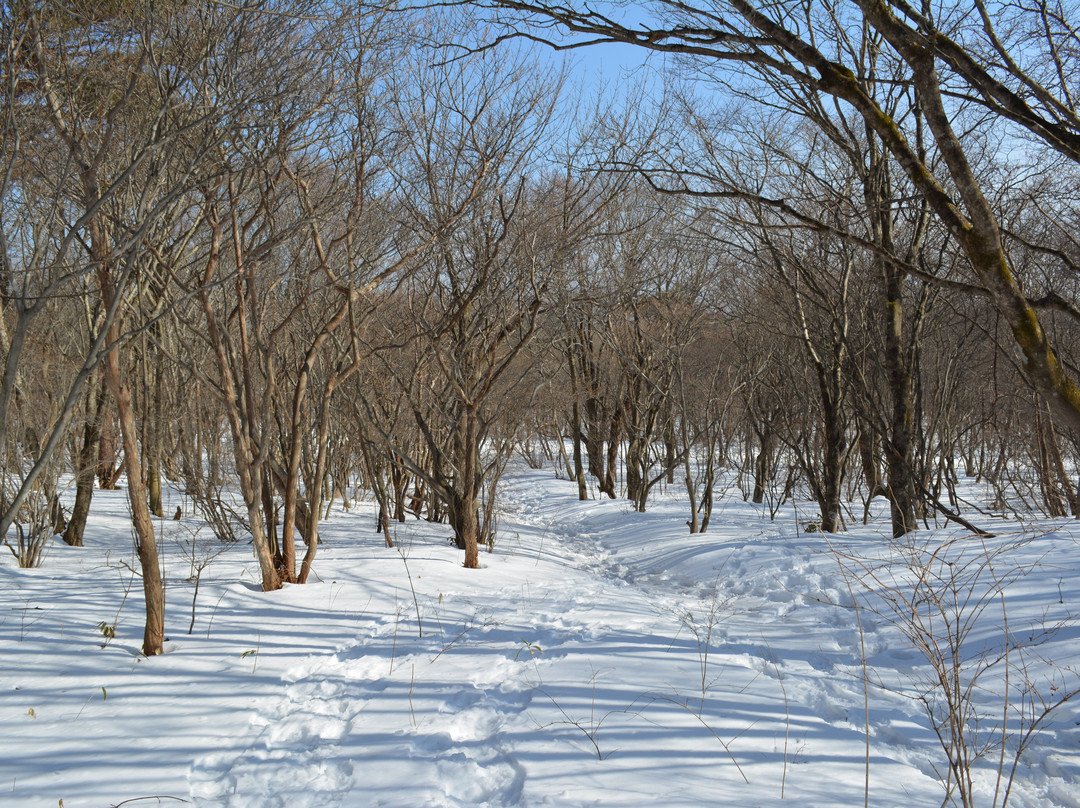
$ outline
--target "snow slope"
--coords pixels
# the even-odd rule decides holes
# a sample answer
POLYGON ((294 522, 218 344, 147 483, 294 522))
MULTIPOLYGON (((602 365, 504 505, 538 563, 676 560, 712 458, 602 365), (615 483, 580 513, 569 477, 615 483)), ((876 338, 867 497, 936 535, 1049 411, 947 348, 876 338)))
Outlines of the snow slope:
MULTIPOLYGON (((983 570, 970 592, 989 586, 992 596, 958 603, 959 614, 972 616, 958 668, 968 679, 1002 642, 1004 612, 1014 641, 1034 646, 987 667, 971 693, 981 732, 1001 721, 1004 671, 1015 691, 1024 659, 1028 694, 1054 699, 1077 685, 1080 548, 1076 522, 993 522, 999 537, 982 543, 950 528, 917 532, 910 546, 895 547, 881 532, 882 521, 834 538, 800 529, 813 509, 786 507, 773 522, 759 508, 728 497, 718 507, 709 534, 689 536, 684 505, 676 494, 656 498, 645 515, 618 501, 577 502, 574 487, 545 470, 515 466, 505 480, 499 544, 479 571, 465 570, 444 526, 414 520, 396 527, 398 549, 385 549, 363 502, 349 514, 336 509, 324 525, 315 583, 262 594, 248 545, 220 548, 193 518, 160 524, 168 579, 167 654, 140 659, 141 606, 123 492, 97 492, 85 549, 54 545, 40 570, 17 570, 10 558, 0 564, 0 805, 81 807, 114 805, 283 806, 799 806, 940 805, 947 762, 920 702, 934 698, 924 659, 902 636, 887 598, 920 593, 918 571, 983 570), (955 537, 937 568, 912 562, 923 544, 934 550, 955 537), (194 562, 204 563, 191 633, 194 562), (973 563, 1003 547, 1010 548, 990 568, 973 563), (992 587, 1009 576, 1003 597, 992 587)), ((1009 805, 1080 807, 1079 698, 1053 712, 1020 758, 1009 805)), ((1001 803, 1000 753, 992 746, 974 768, 977 805, 1001 803)))

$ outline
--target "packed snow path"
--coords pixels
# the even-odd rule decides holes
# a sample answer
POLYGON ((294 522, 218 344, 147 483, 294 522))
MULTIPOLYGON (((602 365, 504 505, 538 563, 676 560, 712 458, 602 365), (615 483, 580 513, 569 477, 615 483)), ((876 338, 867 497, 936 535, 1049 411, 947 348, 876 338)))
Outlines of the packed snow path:
MULTIPOLYGON (((546 471, 521 468, 507 476, 498 546, 479 571, 464 570, 443 526, 413 521, 397 526, 398 549, 382 548, 368 510, 331 516, 317 567, 322 581, 273 593, 258 593, 243 546, 206 565, 190 637, 192 584, 183 582, 200 539, 185 556, 183 525, 162 524, 176 533, 170 571, 170 654, 141 662, 132 654, 141 632, 136 602, 121 608, 114 640, 104 643, 98 622, 112 620, 122 597, 124 538, 121 500, 103 495, 96 504, 107 508, 83 551, 57 547, 40 571, 3 569, 5 668, 12 689, 1 710, 4 780, 14 805, 80 806, 169 804, 172 796, 203 806, 549 806, 862 805, 868 787, 870 805, 939 805, 944 757, 913 692, 922 661, 884 617, 853 609, 850 585, 823 536, 799 534, 799 512, 789 509, 775 520, 737 499, 721 502, 710 534, 688 536, 681 502, 657 497, 647 515, 616 501, 576 502, 573 487, 546 471), (863 653, 873 682, 866 711, 863 653)), ((1080 806, 1080 740, 1075 707, 1061 708, 1021 762, 1011 806, 1080 806)), ((1074 523, 1042 524, 1039 546, 1021 561, 1035 565, 1015 606, 1016 619, 1080 602, 1074 523), (1053 550, 1054 568, 1034 562, 1053 550)), ((1069 624, 1045 649, 1060 664, 1080 664, 1075 627, 1069 624)), ((873 556, 886 544, 870 529, 842 538, 873 556)), ((994 793, 993 765, 978 770, 979 794, 989 806, 994 793)))

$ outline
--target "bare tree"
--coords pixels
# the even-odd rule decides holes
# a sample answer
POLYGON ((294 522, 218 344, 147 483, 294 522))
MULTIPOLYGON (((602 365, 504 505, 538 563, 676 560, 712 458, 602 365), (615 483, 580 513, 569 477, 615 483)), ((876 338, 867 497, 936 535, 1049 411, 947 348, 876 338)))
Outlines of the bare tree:
POLYGON ((465 550, 465 567, 479 567, 478 546, 495 541, 494 487, 512 446, 513 430, 496 431, 515 379, 523 377, 518 359, 535 332, 553 260, 548 252, 553 228, 544 189, 525 178, 527 162, 534 159, 551 121, 558 80, 540 72, 530 76, 522 66, 461 59, 431 68, 422 62, 398 89, 399 114, 412 122, 406 160, 415 168, 416 185, 410 197, 412 227, 434 248, 389 305, 377 310, 391 343, 375 351, 411 410, 428 462, 404 450, 384 424, 378 424, 377 409, 369 400, 368 415, 387 452, 402 459, 445 504, 458 546, 465 550))
MULTIPOLYGON (((18 132, 32 128, 50 132, 53 149, 33 154, 21 148, 16 134, 10 169, 20 157, 20 188, 52 186, 44 211, 49 227, 14 258, 11 235, 5 234, 6 267, 23 278, 23 292, 15 306, 15 332, 7 356, 0 415, 5 416, 18 372, 21 334, 46 300, 73 280, 92 278, 100 306, 93 337, 44 444, 0 520, 2 534, 66 431, 85 384, 100 361, 116 408, 128 467, 128 489, 147 606, 144 654, 161 653, 163 637, 163 592, 154 533, 141 471, 139 436, 130 386, 121 366, 126 340, 122 320, 142 281, 158 267, 153 255, 156 234, 173 230, 190 208, 187 196, 199 180, 198 170, 214 141, 206 138, 207 125, 223 114, 220 103, 191 104, 201 85, 202 71, 214 49, 218 17, 186 10, 163 13, 143 7, 67 18, 51 5, 36 9, 20 4, 10 30, 8 67, 23 79, 9 82, 8 113, 18 132)), ((19 238, 33 237, 25 217, 5 216, 5 226, 20 227, 19 238)), ((141 329, 148 321, 133 317, 130 328, 141 329)), ((163 312, 147 311, 151 321, 163 312)), ((20 201, 43 197, 17 195, 20 201)), ((9 171, 8 190, 15 174, 9 171)))
MULTIPOLYGON (((1040 9, 1016 9, 1009 29, 1039 49, 1030 69, 1022 67, 1021 40, 1003 42, 984 3, 976 3, 985 33, 980 36, 995 57, 992 62, 976 49, 963 47, 936 28, 934 17, 897 0, 854 0, 852 7, 832 9, 804 0, 765 4, 736 0, 707 6, 660 0, 640 9, 641 24, 631 26, 591 8, 509 0, 478 3, 509 30, 508 36, 539 38, 563 49, 603 42, 624 42, 655 51, 686 56, 689 64, 724 65, 750 79, 765 77, 769 100, 776 82, 803 87, 852 107, 960 248, 975 278, 974 292, 987 295, 1010 327, 1028 382, 1051 403, 1063 425, 1080 428, 1080 390, 1062 365, 1032 302, 1027 299, 1010 265, 998 216, 984 188, 969 140, 956 126, 964 117, 950 83, 961 83, 960 98, 974 97, 993 114, 973 126, 991 129, 1009 121, 1071 159, 1077 156, 1076 116, 1070 100, 1076 96, 1068 86, 1066 49, 1054 45, 1069 42, 1076 28, 1064 12, 1037 36, 1040 9), (844 44, 861 41, 867 27, 874 32, 869 44, 903 67, 914 92, 912 104, 893 109, 880 102, 850 56, 859 51, 844 44), (925 128, 909 126, 908 121, 925 121, 925 128)), ((790 212, 782 199, 768 199, 776 208, 790 212)), ((726 191, 743 195, 755 189, 737 188, 726 191)))

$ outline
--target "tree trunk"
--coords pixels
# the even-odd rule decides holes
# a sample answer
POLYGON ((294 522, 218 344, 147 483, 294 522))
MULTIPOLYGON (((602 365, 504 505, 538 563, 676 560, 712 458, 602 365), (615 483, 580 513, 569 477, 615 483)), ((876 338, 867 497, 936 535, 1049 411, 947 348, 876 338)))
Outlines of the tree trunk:
POLYGON ((471 569, 479 569, 479 526, 478 511, 479 505, 478 498, 474 496, 463 496, 455 506, 453 515, 455 534, 460 546, 465 550, 464 567, 471 569))
POLYGON ((582 439, 580 413, 580 406, 575 402, 572 407, 573 449, 573 468, 579 501, 587 501, 589 497, 582 453, 582 439))
POLYGON ((162 366, 158 360, 153 371, 153 383, 152 402, 150 406, 150 423, 146 425, 147 482, 150 511, 159 518, 164 517, 162 497, 162 454, 163 448, 162 431, 164 427, 162 366))
MULTIPOLYGON (((692 471, 691 451, 686 451, 683 458, 685 481, 686 489, 688 494, 690 509, 690 518, 687 522, 691 535, 699 532, 699 510, 696 485, 692 471)), ((683 437, 684 441, 688 440, 684 418, 683 431, 683 437)))
POLYGON ((609 417, 597 398, 590 398, 585 403, 584 411, 587 429, 585 439, 589 473, 597 479, 599 491, 612 499, 616 499, 615 484, 614 463, 611 459, 612 447, 608 445, 608 461, 605 467, 604 452, 604 425, 608 428, 608 436, 614 433, 618 441, 617 415, 611 413, 609 417))
POLYGON ((885 443, 886 471, 886 491, 890 504, 892 531, 893 537, 900 537, 917 527, 915 512, 915 494, 912 473, 912 434, 914 422, 911 382, 904 356, 902 289, 902 278, 896 269, 882 265, 882 270, 885 274, 885 308, 887 315, 884 362, 891 407, 889 418, 889 435, 885 443))
POLYGON ((273 474, 269 464, 273 461, 268 457, 257 468, 257 476, 259 483, 259 493, 263 517, 262 522, 265 526, 267 546, 278 576, 281 580, 282 561, 281 547, 278 537, 278 511, 275 496, 275 486, 272 478, 273 474))
MULTIPOLYGON (((98 443, 99 449, 99 459, 97 472, 99 487, 103 490, 114 490, 118 479, 123 471, 123 466, 117 464, 118 454, 116 443, 116 430, 114 416, 107 402, 100 415, 100 423, 101 436, 98 443)), ((107 388, 107 383, 103 375, 101 382, 103 386, 107 388)))
POLYGON ((700 527, 700 532, 703 533, 707 532, 711 519, 714 502, 715 469, 711 455, 706 466, 703 487, 702 515, 700 527))
POLYGON ((825 441, 820 498, 819 503, 821 510, 821 528, 823 532, 834 533, 840 530, 841 522, 840 513, 844 473, 844 462, 847 447, 842 420, 838 413, 826 410, 825 417, 825 441))
POLYGON ((115 401, 128 472, 128 498, 132 515, 146 607, 146 616, 142 650, 147 657, 163 653, 165 600, 153 523, 148 505, 147 493, 140 475, 139 449, 130 390, 120 377, 118 350, 114 348, 106 357, 106 376, 115 401))
MULTIPOLYGON (((165 598, 154 528, 148 505, 146 490, 140 473, 141 465, 137 425, 135 420, 131 391, 121 374, 118 319, 114 319, 108 329, 107 343, 110 347, 104 358, 105 380, 112 394, 118 417, 127 469, 128 497, 143 584, 145 607, 144 636, 142 650, 147 657, 163 653, 165 598)), ((103 303, 107 309, 119 293, 114 287, 115 282, 105 263, 103 234, 97 229, 101 226, 94 223, 91 227, 91 252, 98 265, 97 271, 103 303)))
MULTIPOLYGON (((583 464, 582 451, 582 414, 579 402, 579 385, 577 367, 572 349, 568 353, 568 366, 570 375, 572 400, 571 409, 571 424, 573 444, 573 473, 577 488, 579 501, 587 501, 589 497, 583 464)), ((558 440, 562 441, 561 434, 558 440)))
POLYGON ((642 511, 638 504, 643 501, 646 476, 643 470, 645 463, 645 448, 642 440, 636 431, 636 424, 630 423, 631 434, 627 443, 625 466, 626 495, 634 504, 635 510, 642 511))
POLYGON ((69 545, 79 547, 83 546, 83 536, 93 494, 101 431, 101 415, 104 405, 106 392, 103 381, 98 379, 101 374, 96 371, 87 388, 85 422, 83 429, 82 445, 76 456, 76 495, 70 519, 64 532, 63 539, 69 545))
MULTIPOLYGON (((247 512, 255 554, 259 564, 264 591, 272 591, 281 587, 260 505, 260 494, 262 490, 262 461, 257 455, 248 431, 251 414, 244 411, 245 407, 235 383, 232 368, 210 299, 208 289, 219 259, 221 232, 220 226, 211 208, 209 220, 213 230, 210 251, 205 272, 203 287, 199 295, 207 326, 207 334, 221 380, 223 399, 232 437, 234 462, 247 512)), ((238 308, 238 315, 243 317, 243 305, 238 308)), ((269 527, 271 534, 274 528, 271 521, 269 527)))
POLYGON ((472 569, 479 569, 479 486, 480 480, 477 412, 473 409, 468 407, 464 412, 463 455, 460 461, 460 498, 455 509, 455 531, 459 540, 459 546, 463 546, 465 553, 464 567, 472 569))
POLYGON ((606 488, 602 490, 612 499, 617 498, 616 487, 618 455, 621 441, 622 425, 621 411, 617 408, 611 415, 607 445, 606 466, 605 474, 606 478, 606 488))
POLYGON ((767 490, 768 482, 772 472, 772 455, 774 451, 775 439, 770 425, 766 421, 758 432, 759 444, 759 450, 754 467, 754 485, 752 497, 752 502, 756 504, 763 504, 767 490))

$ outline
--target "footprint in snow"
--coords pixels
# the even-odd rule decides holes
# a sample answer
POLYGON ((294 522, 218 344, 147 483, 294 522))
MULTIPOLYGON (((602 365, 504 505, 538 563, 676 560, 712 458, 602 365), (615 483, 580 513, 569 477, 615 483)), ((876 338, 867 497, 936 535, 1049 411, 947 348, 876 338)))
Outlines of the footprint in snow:
POLYGON ((450 693, 436 715, 414 731, 411 755, 427 760, 434 756, 440 784, 447 800, 445 806, 492 806, 516 806, 521 804, 525 776, 524 769, 506 752, 501 739, 502 730, 509 716, 520 714, 528 705, 531 695, 525 692, 468 688, 450 693))
POLYGON ((363 694, 352 694, 340 681, 320 677, 309 680, 294 681, 286 687, 283 697, 252 718, 251 725, 253 739, 248 747, 201 757, 195 761, 189 774, 189 789, 195 806, 222 808, 327 808, 341 804, 353 786, 353 763, 339 745, 348 735, 351 717, 363 708, 363 694))
POLYGON ((268 705, 252 719, 249 740, 235 749, 196 759, 188 775, 192 804, 205 808, 329 808, 349 804, 437 806, 443 808, 520 806, 525 778, 524 770, 506 750, 504 726, 529 707, 531 690, 506 686, 505 672, 498 666, 484 672, 491 679, 464 686, 436 682, 432 688, 414 690, 411 680, 372 679, 371 660, 347 657, 307 660, 287 674, 282 697, 268 705), (416 698, 419 714, 430 716, 417 725, 391 726, 385 718, 396 713, 387 703, 416 698), (428 710, 421 701, 435 700, 428 710))

